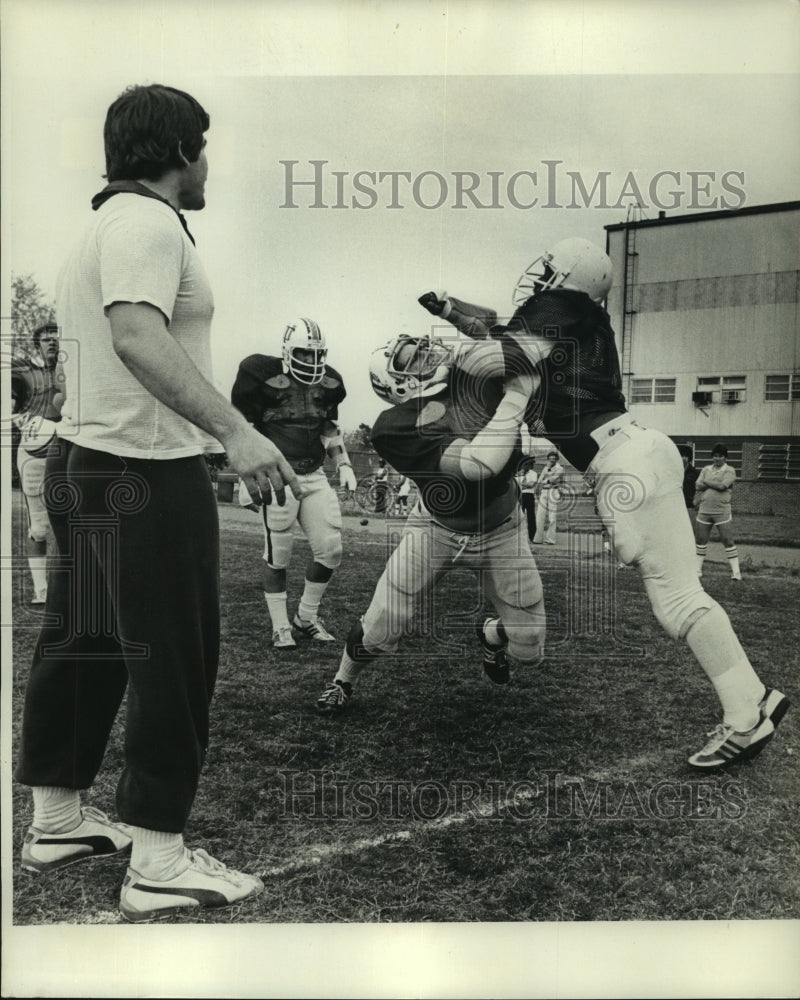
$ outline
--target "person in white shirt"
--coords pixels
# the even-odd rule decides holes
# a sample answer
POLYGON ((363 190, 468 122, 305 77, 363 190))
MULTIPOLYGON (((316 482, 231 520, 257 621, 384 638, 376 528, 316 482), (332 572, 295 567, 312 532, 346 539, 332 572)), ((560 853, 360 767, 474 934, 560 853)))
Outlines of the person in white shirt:
POLYGON ((701 469, 695 484, 695 491, 700 497, 695 527, 696 549, 699 576, 701 575, 712 528, 716 524, 731 570, 731 580, 742 582, 738 553, 732 530, 731 492, 736 479, 735 470, 727 464, 728 451, 724 444, 715 444, 712 453, 712 464, 701 469))
POLYGON ((552 451, 547 454, 547 464, 539 475, 538 486, 539 494, 536 521, 537 525, 534 540, 534 544, 556 545, 557 514, 561 496, 559 488, 563 484, 564 474, 564 469, 558 461, 558 452, 552 451))
POLYGON ((182 841, 209 741, 209 709, 217 674, 220 634, 218 513, 204 454, 224 450, 256 502, 286 503, 286 485, 298 494, 298 479, 277 447, 260 433, 212 386, 210 360, 210 330, 214 304, 210 286, 181 210, 205 207, 207 113, 193 97, 172 87, 155 85, 129 88, 108 109, 104 132, 108 186, 93 199, 94 218, 70 253, 57 282, 57 313, 64 350, 65 396, 57 446, 48 455, 45 496, 60 559, 47 593, 46 622, 38 639, 27 686, 17 780, 33 788, 34 816, 22 850, 22 868, 39 873, 110 854, 132 854, 119 899, 122 916, 137 923, 204 906, 222 906, 254 896, 264 888, 259 878, 233 871, 201 849, 189 850, 182 841), (124 766, 115 795, 120 824, 93 807, 81 808, 80 792, 94 783, 122 697, 127 696, 124 766))

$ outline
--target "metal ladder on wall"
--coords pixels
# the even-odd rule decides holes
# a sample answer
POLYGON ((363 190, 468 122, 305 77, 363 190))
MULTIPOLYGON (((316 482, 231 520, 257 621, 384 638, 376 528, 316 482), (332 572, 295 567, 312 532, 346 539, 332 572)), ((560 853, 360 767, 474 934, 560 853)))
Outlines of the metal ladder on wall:
POLYGON ((637 203, 628 205, 626 216, 625 243, 624 247, 625 259, 624 281, 622 292, 622 311, 623 315, 621 337, 622 356, 621 361, 624 394, 630 406, 631 380, 633 373, 631 369, 632 347, 636 310, 633 306, 633 300, 636 278, 638 253, 636 249, 636 227, 629 224, 639 222, 642 216, 641 206, 637 203))

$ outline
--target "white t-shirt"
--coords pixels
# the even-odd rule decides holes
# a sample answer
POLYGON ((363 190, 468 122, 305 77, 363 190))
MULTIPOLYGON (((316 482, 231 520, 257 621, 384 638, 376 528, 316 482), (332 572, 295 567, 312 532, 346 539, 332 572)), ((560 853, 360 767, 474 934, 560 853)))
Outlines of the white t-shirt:
POLYGON ((169 331, 207 380, 211 381, 210 327, 214 309, 213 296, 199 256, 172 207, 155 199, 127 192, 116 194, 102 204, 61 270, 57 285, 57 316, 61 332, 66 395, 58 434, 85 447, 127 457, 146 459, 170 459, 224 450, 219 442, 159 401, 136 379, 114 352, 107 310, 114 302, 149 303, 163 312, 169 331))

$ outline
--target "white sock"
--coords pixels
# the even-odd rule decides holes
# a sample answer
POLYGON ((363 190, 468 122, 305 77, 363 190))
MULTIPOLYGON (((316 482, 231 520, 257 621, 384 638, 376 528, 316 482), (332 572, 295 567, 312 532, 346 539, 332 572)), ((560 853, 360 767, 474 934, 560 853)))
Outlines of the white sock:
POLYGON ((723 708, 723 721, 741 733, 753 727, 758 720, 758 703, 764 695, 765 688, 752 667, 731 625, 728 616, 721 606, 715 605, 691 626, 686 636, 687 643, 714 686, 723 708))
POLYGON ((733 578, 741 578, 741 573, 738 555, 738 550, 735 545, 733 547, 725 549, 726 555, 730 565, 733 578))
POLYGON ((28 556, 28 562, 33 582, 34 589, 37 594, 46 589, 47 583, 47 556, 28 556))
POLYGON ((366 663, 360 663, 353 660, 345 650, 342 656, 334 681, 340 681, 348 683, 352 685, 359 675, 366 663))
POLYGON ((703 564, 707 551, 707 545, 701 545, 697 544, 696 547, 696 552, 698 563, 697 568, 699 574, 702 574, 703 564))
POLYGON ((34 786, 32 790, 34 808, 33 825, 36 829, 49 833, 66 833, 76 828, 82 821, 80 795, 78 790, 49 786, 34 786))
POLYGON ((265 598, 269 615, 273 630, 277 630, 283 628, 290 628, 287 612, 287 594, 285 591, 280 593, 269 593, 265 592, 265 598))
POLYGON ((181 834, 158 831, 140 827, 131 827, 130 832, 133 839, 130 867, 145 878, 160 881, 166 881, 182 873, 189 866, 190 860, 181 834))
POLYGON ((305 621, 314 621, 317 616, 320 602, 330 581, 318 582, 313 582, 306 579, 304 589, 298 609, 298 616, 305 621))

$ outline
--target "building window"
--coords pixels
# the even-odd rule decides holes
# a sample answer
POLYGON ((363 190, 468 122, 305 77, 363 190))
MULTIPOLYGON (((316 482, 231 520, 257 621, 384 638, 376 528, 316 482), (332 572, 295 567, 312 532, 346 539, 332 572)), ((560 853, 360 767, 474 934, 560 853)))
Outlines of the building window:
POLYGON ((800 445, 789 443, 783 444, 763 444, 759 446, 758 467, 758 480, 787 481, 800 481, 800 445))
POLYGON ((648 378, 646 379, 632 379, 630 404, 641 403, 675 403, 676 378, 648 378))
POLYGON ((725 376, 706 376, 697 378, 697 392, 711 393, 711 403, 736 403, 745 401, 746 391, 746 375, 727 375, 725 376))
POLYGON ((765 401, 800 401, 800 374, 787 374, 783 375, 766 375, 765 380, 765 401))

